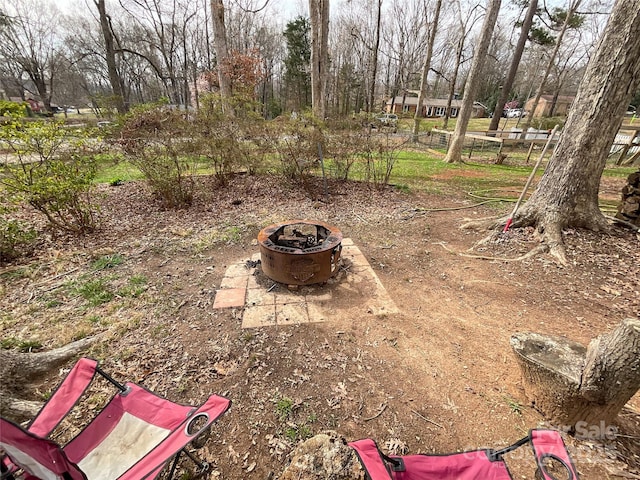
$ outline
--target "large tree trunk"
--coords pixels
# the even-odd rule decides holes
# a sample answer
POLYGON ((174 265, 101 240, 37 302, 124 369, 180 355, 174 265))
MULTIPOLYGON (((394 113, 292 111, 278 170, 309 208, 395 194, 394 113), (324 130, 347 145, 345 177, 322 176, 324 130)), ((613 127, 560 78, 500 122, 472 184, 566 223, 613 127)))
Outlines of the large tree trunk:
POLYGON ((513 335, 511 342, 523 375, 523 381, 527 397, 549 420, 558 425, 564 425, 575 431, 588 431, 591 426, 610 425, 624 406, 640 388, 640 319, 626 319, 612 332, 592 340, 587 349, 581 345, 560 337, 550 337, 529 333, 513 335))
POLYGON ((462 60, 465 36, 464 32, 463 32, 457 44, 456 51, 456 57, 454 71, 449 83, 449 92, 447 98, 447 102, 445 110, 445 114, 442 125, 442 129, 447 129, 449 120, 451 115, 451 106, 454 98, 457 80, 462 60))
POLYGON ((493 131, 497 130, 505 104, 512 88, 518 68, 532 24, 537 8, 538 0, 530 0, 528 8, 523 22, 521 28, 520 34, 507 76, 500 91, 500 95, 495 107, 489 127, 489 131, 493 131))
POLYGON ((598 193, 600 180, 610 148, 617 132, 623 114, 640 81, 640 12, 637 8, 636 0, 617 0, 597 49, 591 58, 564 127, 562 134, 541 180, 529 201, 517 214, 513 222, 514 227, 536 225, 538 232, 549 246, 552 252, 562 263, 566 263, 561 231, 568 226, 585 228, 597 231, 608 228, 607 223, 598 206, 598 193))
POLYGON ((434 16, 428 41, 427 50, 423 66, 421 78, 419 94, 414 118, 413 133, 413 141, 418 142, 418 135, 420 119, 422 116, 422 109, 428 86, 427 80, 430 69, 431 61, 439 17, 441 8, 442 0, 437 0, 435 8, 434 16))
POLYGON ((488 0, 488 6, 482 30, 481 37, 476 50, 470 72, 467 81, 461 109, 459 113, 451 144, 444 161, 450 163, 460 162, 463 145, 468 124, 473 108, 476 93, 485 59, 489 46, 501 4, 501 0, 488 0))
POLYGON ((103 337, 103 333, 76 341, 64 346, 50 351, 38 353, 17 353, 4 350, 0 350, 0 377, 2 381, 2 390, 0 390, 0 413, 4 416, 20 421, 34 416, 41 407, 43 403, 24 399, 27 390, 30 383, 45 375, 75 356, 103 337))
POLYGON ((211 0, 211 8, 214 42, 214 47, 216 55, 217 69, 220 92, 223 99, 229 99, 232 94, 232 90, 231 81, 228 72, 229 53, 226 34, 226 27, 224 17, 224 6, 222 0, 211 0))
POLYGON ((367 112, 371 113, 375 111, 375 95, 379 48, 380 43, 381 21, 381 16, 382 0, 377 0, 377 12, 376 29, 374 45, 372 53, 372 66, 371 83, 367 108, 367 112))
POLYGON ((326 117, 326 89, 328 73, 328 46, 329 24, 329 0, 309 0, 311 31, 311 73, 312 95, 312 109, 315 118, 322 120, 326 117))
POLYGON ((101 29, 105 43, 105 54, 109 79, 118 113, 122 114, 126 113, 127 109, 124 98, 122 80, 118 72, 116 60, 114 38, 109 17, 106 12, 105 0, 98 0, 94 2, 98 10, 101 29))

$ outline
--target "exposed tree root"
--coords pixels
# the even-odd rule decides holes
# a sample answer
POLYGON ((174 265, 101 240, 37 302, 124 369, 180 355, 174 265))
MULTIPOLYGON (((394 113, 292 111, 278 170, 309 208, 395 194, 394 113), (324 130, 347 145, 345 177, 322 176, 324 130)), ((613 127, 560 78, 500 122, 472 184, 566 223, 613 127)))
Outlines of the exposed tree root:
MULTIPOLYGON (((567 251, 562 235, 563 228, 568 227, 583 228, 595 231, 608 231, 611 227, 599 210, 593 211, 585 211, 574 213, 569 222, 565 220, 565 216, 553 211, 541 211, 526 204, 514 217, 511 224, 511 228, 535 227, 535 234, 541 244, 541 248, 536 248, 531 251, 537 253, 546 251, 563 266, 568 266, 567 251)), ((467 229, 492 230, 489 235, 476 243, 474 247, 495 241, 510 217, 490 217, 474 220, 465 219, 460 228, 467 229)), ((528 258, 528 254, 519 258, 528 258)), ((473 258, 484 258, 479 256, 473 256, 473 258)))
POLYGON ((494 261, 512 262, 521 261, 525 260, 539 254, 547 251, 548 247, 543 244, 538 246, 527 253, 519 257, 514 258, 510 258, 487 256, 469 254, 461 252, 457 252, 449 248, 442 242, 437 242, 437 244, 443 247, 447 251, 454 254, 465 257, 470 258, 494 261))
POLYGON ((0 350, 0 377, 3 383, 3 388, 0 392, 0 412, 4 416, 20 420, 34 416, 43 404, 21 398, 24 394, 28 384, 58 367, 104 337, 105 333, 87 337, 50 351, 38 353, 19 353, 0 350))
POLYGON ((460 226, 461 229, 491 230, 496 229, 506 224, 508 217, 483 217, 485 218, 475 219, 476 220, 465 218, 460 226))

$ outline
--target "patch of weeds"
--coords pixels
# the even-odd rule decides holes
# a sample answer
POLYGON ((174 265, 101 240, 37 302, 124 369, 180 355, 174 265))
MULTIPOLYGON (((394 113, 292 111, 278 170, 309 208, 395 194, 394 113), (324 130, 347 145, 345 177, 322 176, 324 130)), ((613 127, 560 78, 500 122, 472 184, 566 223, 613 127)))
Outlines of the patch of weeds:
POLYGON ((111 255, 105 255, 92 262, 91 266, 92 270, 97 271, 103 270, 115 267, 125 262, 125 258, 119 254, 113 254, 111 255))
POLYGON ((48 308, 55 308, 63 304, 62 303, 60 300, 56 299, 51 299, 47 301, 46 300, 45 307, 48 308))
POLYGON ((242 336, 242 340, 246 343, 248 343, 252 341, 255 337, 254 337, 253 333, 249 332, 244 332, 242 336))
POLYGON ((107 323, 105 319, 98 315, 92 315, 87 319, 91 324, 96 325, 106 325, 107 323))
POLYGON ((288 419, 291 415, 293 411, 293 400, 287 397, 282 397, 276 401, 276 413, 278 417, 281 421, 288 419))
POLYGON ((88 281, 82 285, 76 286, 75 291, 92 306, 99 306, 112 300, 114 296, 113 292, 110 291, 106 282, 102 279, 88 281))
POLYGON ((4 272, 0 274, 0 279, 9 281, 22 279, 25 278, 30 278, 31 274, 31 269, 27 267, 20 267, 15 269, 4 272))
POLYGON ((313 435, 312 429, 307 424, 303 424, 299 425, 295 424, 296 425, 289 426, 284 432, 285 437, 293 443, 298 441, 302 441, 312 437, 313 435))
POLYGON ((90 336, 91 332, 85 329, 80 329, 73 334, 72 339, 74 341, 80 340, 89 336, 90 336))
POLYGON ((298 426, 298 435, 299 439, 304 440, 310 438, 314 435, 310 426, 306 424, 304 424, 298 426))
POLYGON ((152 330, 151 331, 151 337, 155 339, 166 338, 169 334, 166 324, 159 324, 155 326, 154 326, 152 330))
POLYGON ((405 184, 397 184, 392 186, 398 191, 406 194, 410 193, 410 189, 409 185, 405 184))
POLYGON ((257 364, 256 363, 258 358, 255 354, 251 354, 248 359, 248 363, 249 367, 252 367, 257 364))
POLYGON ((146 286, 148 281, 145 275, 133 275, 128 281, 127 285, 118 290, 118 295, 122 297, 128 297, 137 298, 146 290, 146 286))
POLYGON ((225 226, 222 230, 215 229, 197 239, 194 245, 195 253, 200 253, 218 244, 225 244, 230 245, 239 243, 241 241, 243 228, 238 226, 233 225, 231 226, 225 226))
POLYGON ((183 381, 182 379, 177 387, 177 392, 181 394, 186 392, 188 389, 188 385, 187 381, 183 379, 183 381))
POLYGON ((298 433, 297 426, 293 427, 289 427, 285 430, 284 434, 286 438, 290 440, 292 442, 296 442, 298 435, 298 433))
POLYGON ((21 340, 14 337, 8 337, 0 340, 0 347, 3 349, 9 349, 16 348, 22 352, 30 352, 42 348, 42 343, 36 340, 21 340))
POLYGON ((523 410, 523 406, 521 403, 514 399, 510 397, 505 397, 507 404, 512 412, 518 415, 522 415, 523 410))

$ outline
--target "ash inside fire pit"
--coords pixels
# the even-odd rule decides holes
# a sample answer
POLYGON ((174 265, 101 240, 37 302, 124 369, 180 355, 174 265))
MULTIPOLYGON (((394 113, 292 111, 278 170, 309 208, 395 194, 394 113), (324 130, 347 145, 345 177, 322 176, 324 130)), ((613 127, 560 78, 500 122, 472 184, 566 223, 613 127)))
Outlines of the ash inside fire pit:
POLYGON ((331 232, 329 230, 319 225, 301 224, 293 224, 289 225, 285 225, 269 236, 270 240, 275 244, 279 246, 303 250, 322 245, 331 232))
POLYGON ((341 249, 342 234, 337 228, 321 222, 299 220, 269 226, 261 231, 258 236, 263 272, 272 279, 278 282, 291 285, 306 285, 325 282, 337 272, 341 249))

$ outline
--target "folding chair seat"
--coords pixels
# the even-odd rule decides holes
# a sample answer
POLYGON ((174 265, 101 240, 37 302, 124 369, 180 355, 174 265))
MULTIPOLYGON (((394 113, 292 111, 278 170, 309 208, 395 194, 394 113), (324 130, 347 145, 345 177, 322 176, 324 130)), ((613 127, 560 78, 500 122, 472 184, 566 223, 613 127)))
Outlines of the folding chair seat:
POLYGON ((36 417, 25 429, 5 418, 0 418, 0 448, 7 454, 2 462, 3 477, 21 475, 28 479, 56 480, 130 480, 155 478, 173 457, 170 475, 174 473, 180 455, 184 453, 200 467, 208 467, 206 463, 200 461, 186 448, 188 444, 207 432, 213 422, 229 408, 230 400, 213 394, 199 407, 178 404, 160 397, 133 383, 120 384, 99 368, 95 360, 82 358, 76 364, 36 417), (119 390, 87 426, 63 447, 48 438, 54 430, 78 402, 97 374, 102 376, 119 390))
POLYGON ((382 453, 372 439, 365 439, 348 443, 356 452, 370 480, 513 480, 505 462, 503 456, 525 444, 531 443, 538 468, 535 475, 541 480, 579 480, 578 475, 559 433, 553 430, 533 429, 528 436, 501 450, 485 449, 445 455, 426 455, 388 456, 382 453), (559 478, 557 470, 563 472, 559 478))

